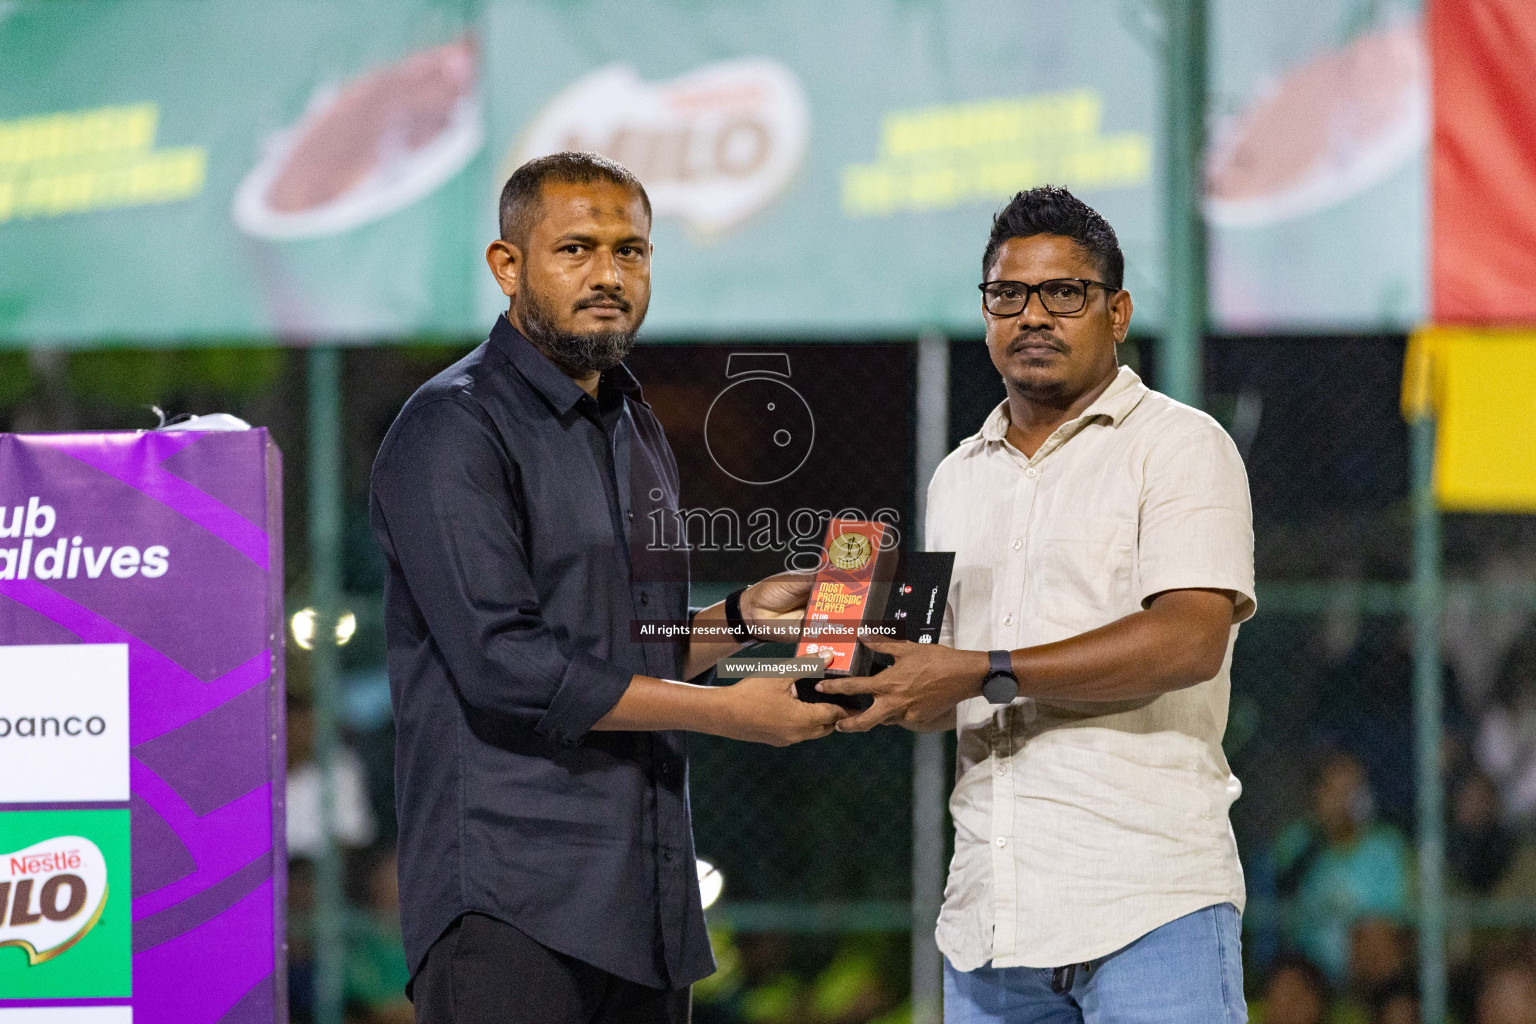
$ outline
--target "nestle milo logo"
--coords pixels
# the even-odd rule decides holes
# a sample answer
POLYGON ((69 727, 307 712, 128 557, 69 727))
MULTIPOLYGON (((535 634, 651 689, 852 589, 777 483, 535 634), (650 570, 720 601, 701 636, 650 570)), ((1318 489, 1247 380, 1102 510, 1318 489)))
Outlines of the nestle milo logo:
POLYGON ((100 849, 89 839, 72 835, 43 841, 0 858, 0 948, 12 946, 25 950, 31 965, 43 964, 69 950, 96 926, 106 904, 108 885, 106 861, 100 849))
POLYGON ((707 239, 742 224, 788 188, 802 162, 810 135, 810 108, 798 77, 787 66, 766 57, 744 57, 702 66, 667 81, 647 82, 628 65, 607 65, 579 78, 557 96, 531 121, 509 164, 564 150, 593 150, 625 164, 645 183, 657 216, 678 216, 707 239))

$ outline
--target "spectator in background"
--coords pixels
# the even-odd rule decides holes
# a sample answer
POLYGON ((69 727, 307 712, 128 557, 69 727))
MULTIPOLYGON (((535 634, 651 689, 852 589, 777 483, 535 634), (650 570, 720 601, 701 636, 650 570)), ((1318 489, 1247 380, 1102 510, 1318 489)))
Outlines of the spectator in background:
POLYGON ((1412 976, 1404 975, 1398 977, 1376 994, 1371 1003, 1370 1024, 1420 1024, 1421 1020, 1418 985, 1412 976))
POLYGON ((1295 900, 1295 911, 1286 939, 1318 964, 1335 986, 1346 982, 1350 964, 1350 927, 1360 917, 1395 916, 1407 910, 1409 897, 1408 848, 1402 836, 1394 828, 1374 821, 1373 803, 1362 764, 1350 754, 1334 750, 1323 757, 1313 781, 1311 815, 1284 828, 1272 850, 1278 896, 1295 900))
POLYGON ((1472 767, 1460 774, 1451 785, 1450 817, 1447 835, 1447 864, 1455 884, 1479 895, 1488 895, 1505 874, 1514 856, 1516 845, 1514 836, 1500 819, 1498 793, 1491 779, 1482 771, 1472 767))
POLYGON ((1297 953, 1286 953, 1278 957, 1271 968, 1260 998, 1250 1005, 1250 1018, 1253 1024, 1323 1024, 1328 1018, 1330 991, 1326 977, 1315 964, 1297 953))
POLYGON ((1402 928, 1395 922, 1378 918, 1357 919, 1350 928, 1350 991, 1363 1006, 1374 1006, 1402 979, 1412 974, 1409 952, 1402 928))
MULTIPOLYGON (((1414 675, 1413 633, 1404 622, 1373 616, 1363 622, 1353 650, 1329 672, 1326 682, 1328 696, 1315 723, 1320 743, 1353 751, 1365 766, 1378 818, 1407 830, 1412 827, 1415 812, 1414 675)), ((1442 670, 1442 722, 1447 736, 1456 737, 1472 730, 1460 698, 1461 689, 1448 666, 1442 670)))
MULTIPOLYGON (((323 841, 321 805, 321 770, 314 758, 314 725, 313 710, 308 700, 290 692, 287 699, 287 844, 290 857, 318 858, 323 841)), ((376 827, 368 798, 364 769, 361 760, 350 747, 339 744, 333 757, 336 780, 333 834, 343 847, 358 849, 371 845, 376 835, 376 827)))
POLYGON ((1536 824, 1536 632, 1528 632, 1510 650, 1493 688, 1491 705, 1484 715, 1479 726, 1475 751, 1478 762, 1494 781, 1502 796, 1503 811, 1508 818, 1527 826, 1536 824))
POLYGON ((1477 995, 1475 1024, 1536 1024, 1536 976, 1524 962, 1510 961, 1491 968, 1484 976, 1477 995))
POLYGON ((1377 918, 1355 920, 1350 930, 1350 1004, 1341 1009, 1347 1019, 1366 1017, 1374 1024, 1418 1024, 1419 1014, 1417 981, 1408 938, 1404 928, 1395 922, 1377 918))

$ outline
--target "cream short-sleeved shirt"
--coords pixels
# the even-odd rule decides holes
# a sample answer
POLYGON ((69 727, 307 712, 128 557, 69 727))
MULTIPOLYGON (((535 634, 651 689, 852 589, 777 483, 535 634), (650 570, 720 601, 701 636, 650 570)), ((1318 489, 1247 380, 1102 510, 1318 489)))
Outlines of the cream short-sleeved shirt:
POLYGON ((1058 428, 1030 459, 1004 440, 1009 423, 1006 401, 939 466, 929 487, 926 547, 957 553, 943 641, 968 650, 1019 649, 1081 634, 1141 610, 1160 592, 1188 588, 1223 589, 1238 596, 1227 656, 1214 679, 1152 698, 1114 702, 1020 699, 998 709, 979 696, 959 704, 957 781, 950 803, 957 839, 936 936, 941 950, 960 971, 995 966, 1057 967, 1096 959, 1189 912, 1226 901, 1244 907, 1244 881, 1227 810, 1241 792, 1221 746, 1228 713, 1231 654, 1239 623, 1255 611, 1252 520, 1245 467, 1231 439, 1211 417, 1147 388, 1133 371, 1125 368, 1084 414, 1058 428))

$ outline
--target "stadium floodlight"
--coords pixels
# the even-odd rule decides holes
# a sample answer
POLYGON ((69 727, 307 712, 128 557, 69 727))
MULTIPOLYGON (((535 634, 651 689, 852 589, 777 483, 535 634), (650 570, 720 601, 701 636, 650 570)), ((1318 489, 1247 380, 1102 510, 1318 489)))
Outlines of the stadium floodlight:
MULTIPOLYGON (((313 649, 317 632, 317 614, 314 608, 305 608, 295 613, 289 622, 294 640, 300 648, 307 651, 313 649)), ((336 646, 345 646, 355 636, 357 629, 357 617, 353 611, 345 611, 338 617, 334 632, 336 646)))
POLYGON ((717 901, 723 890, 723 875, 713 864, 701 859, 697 859, 697 871, 700 888, 701 900, 703 908, 707 909, 717 901))
POLYGON ((313 650, 316 624, 316 611, 312 608, 305 608, 295 613, 292 617, 290 625, 293 637, 299 647, 304 650, 313 650))

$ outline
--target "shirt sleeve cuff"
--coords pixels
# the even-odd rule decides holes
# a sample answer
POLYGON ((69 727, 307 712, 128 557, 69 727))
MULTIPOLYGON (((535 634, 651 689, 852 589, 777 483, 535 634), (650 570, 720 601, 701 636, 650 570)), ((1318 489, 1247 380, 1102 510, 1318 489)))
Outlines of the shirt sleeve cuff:
POLYGON ((571 658, 558 688, 548 708, 535 727, 535 734, 568 747, 578 745, 594 725, 612 710, 631 682, 632 673, 591 655, 582 653, 571 658))
POLYGON ((1236 596, 1233 624, 1241 623, 1252 617, 1256 610, 1256 601, 1253 582, 1249 580, 1222 579, 1215 573, 1192 573, 1184 572, 1143 579, 1141 605, 1144 609, 1149 606, 1153 597, 1171 590, 1196 589, 1229 591, 1236 596))

